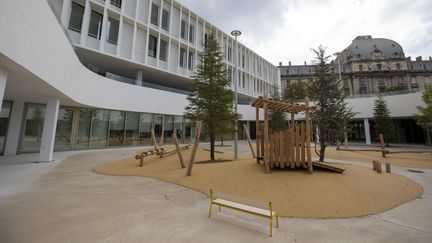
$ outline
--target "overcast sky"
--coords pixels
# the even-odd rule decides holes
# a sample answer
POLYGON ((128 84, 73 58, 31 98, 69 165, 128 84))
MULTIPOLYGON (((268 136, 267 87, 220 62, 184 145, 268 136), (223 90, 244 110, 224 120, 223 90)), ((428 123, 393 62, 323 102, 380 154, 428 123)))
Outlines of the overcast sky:
POLYGON ((290 60, 294 64, 310 63, 313 57, 310 49, 322 44, 327 47, 328 53, 340 52, 349 45, 356 36, 363 35, 392 39, 402 45, 406 56, 420 56, 427 57, 432 56, 432 0, 177 0, 182 4, 228 34, 233 29, 240 29, 244 33, 238 40, 277 66, 281 60, 286 65, 290 60))

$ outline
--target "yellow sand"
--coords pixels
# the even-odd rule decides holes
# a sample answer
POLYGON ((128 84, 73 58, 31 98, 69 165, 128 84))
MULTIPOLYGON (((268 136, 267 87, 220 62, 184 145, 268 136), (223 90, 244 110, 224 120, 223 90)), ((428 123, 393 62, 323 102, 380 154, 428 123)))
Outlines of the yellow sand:
POLYGON ((397 166, 413 168, 421 168, 432 169, 432 153, 405 153, 387 154, 385 159, 381 157, 381 152, 347 151, 339 151, 333 148, 327 148, 326 151, 325 158, 327 159, 350 160, 355 161, 366 162, 370 163, 374 160, 377 160, 383 163, 389 162, 393 165, 397 166))
MULTIPOLYGON (((292 171, 288 170, 273 170, 271 174, 266 174, 263 165, 259 165, 252 159, 242 159, 232 162, 204 164, 198 163, 194 165, 192 176, 185 177, 185 169, 181 169, 177 155, 162 159, 154 157, 146 158, 143 168, 138 166, 139 162, 133 158, 126 159, 97 166, 94 171, 102 174, 124 176, 143 176, 152 177, 194 189, 208 194, 210 188, 215 190, 244 196, 256 199, 271 200, 281 216, 313 218, 328 218, 362 216, 382 212, 420 196, 422 192, 421 186, 405 177, 395 174, 378 174, 370 169, 346 165, 336 165, 347 170, 342 174, 338 174, 321 171, 316 171, 313 175, 309 175, 303 170, 292 171)), ((209 156, 207 151, 199 150, 195 161, 207 161, 209 156)), ((190 157, 190 150, 183 152, 185 160, 190 157)), ((217 153, 216 157, 228 156, 217 153)))

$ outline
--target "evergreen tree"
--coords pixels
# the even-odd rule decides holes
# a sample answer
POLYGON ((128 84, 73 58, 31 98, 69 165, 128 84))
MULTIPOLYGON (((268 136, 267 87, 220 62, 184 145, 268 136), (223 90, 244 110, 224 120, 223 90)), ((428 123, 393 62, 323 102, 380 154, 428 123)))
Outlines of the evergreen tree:
POLYGON ((307 92, 314 103, 316 109, 311 113, 312 121, 318 128, 319 141, 320 145, 320 150, 315 152, 319 155, 319 161, 323 162, 325 157, 325 148, 336 141, 343 140, 345 132, 347 132, 349 120, 356 114, 352 112, 352 108, 348 108, 345 99, 344 93, 342 89, 341 80, 338 80, 332 66, 329 61, 330 57, 326 55, 324 47, 320 45, 317 49, 312 49, 316 56, 314 61, 315 67, 315 78, 311 83, 307 85, 307 92))
POLYGON ((388 109, 387 104, 383 97, 379 96, 374 102, 374 112, 375 130, 377 134, 383 134, 386 145, 388 147, 389 140, 393 138, 394 130, 394 125, 390 118, 390 113, 388 109))
POLYGON ((426 105, 426 107, 418 106, 417 108, 420 114, 414 116, 416 120, 417 124, 421 125, 423 128, 427 129, 431 126, 432 122, 432 86, 428 86, 422 95, 422 99, 423 101, 426 105))
POLYGON ((232 133, 237 116, 233 109, 234 95, 230 88, 230 81, 228 77, 228 71, 226 66, 223 61, 223 55, 213 32, 208 37, 205 44, 203 53, 199 55, 200 61, 194 76, 194 80, 191 91, 187 98, 189 102, 185 112, 185 118, 195 121, 202 121, 205 129, 203 129, 210 140, 210 159, 215 161, 215 142, 216 136, 220 135, 229 131, 232 133))
MULTIPOLYGON (((271 110, 269 113, 269 127, 270 127, 275 131, 279 131, 285 129, 287 124, 286 117, 284 112, 271 110)), ((273 94, 272 96, 273 100, 280 100, 279 88, 276 84, 273 88, 273 94)))
POLYGON ((285 89, 284 96, 284 100, 288 102, 292 102, 296 100, 302 100, 305 98, 306 94, 306 90, 305 85, 303 82, 299 81, 291 83, 289 86, 288 85, 285 89))

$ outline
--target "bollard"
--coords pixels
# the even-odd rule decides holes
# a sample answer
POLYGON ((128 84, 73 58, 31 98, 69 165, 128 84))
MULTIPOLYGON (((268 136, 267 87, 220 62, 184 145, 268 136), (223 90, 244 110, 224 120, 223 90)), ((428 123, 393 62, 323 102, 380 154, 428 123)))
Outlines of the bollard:
POLYGON ((386 168, 386 172, 389 173, 391 173, 391 164, 389 163, 385 163, 386 168))
POLYGON ((378 162, 376 163, 377 167, 377 172, 381 174, 382 172, 382 166, 380 162, 378 162))

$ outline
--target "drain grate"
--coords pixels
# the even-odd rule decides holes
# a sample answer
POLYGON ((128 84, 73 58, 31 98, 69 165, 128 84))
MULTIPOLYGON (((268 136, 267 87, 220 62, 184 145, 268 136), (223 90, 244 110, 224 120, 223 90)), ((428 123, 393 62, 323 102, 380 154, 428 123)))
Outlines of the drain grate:
POLYGON ((414 170, 408 169, 409 172, 418 173, 426 173, 424 171, 414 170))

